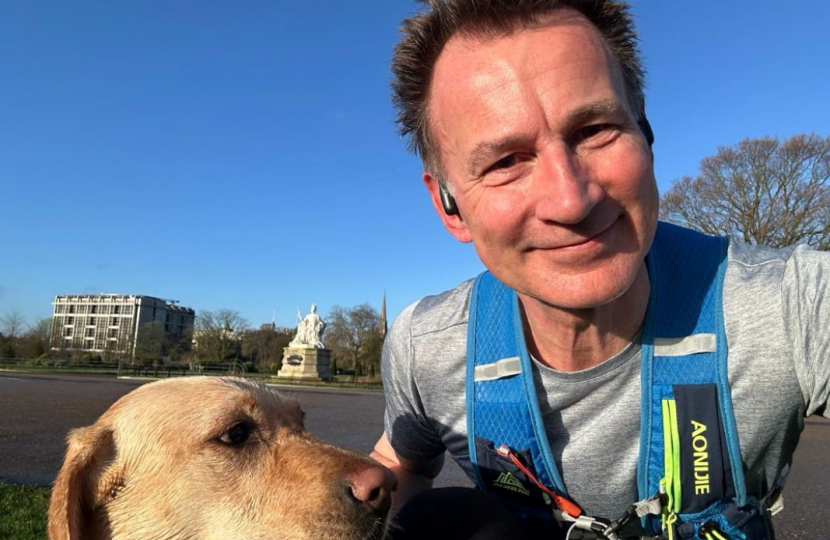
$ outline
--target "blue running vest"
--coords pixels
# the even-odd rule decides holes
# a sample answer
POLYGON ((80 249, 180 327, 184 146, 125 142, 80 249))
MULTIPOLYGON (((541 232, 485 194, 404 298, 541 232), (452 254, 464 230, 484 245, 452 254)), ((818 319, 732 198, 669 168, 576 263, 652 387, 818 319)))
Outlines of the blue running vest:
MULTIPOLYGON (((641 501, 662 492, 663 515, 643 517, 641 525, 647 534, 663 534, 672 539, 700 538, 746 540, 767 540, 773 537, 760 503, 747 495, 727 374, 727 350, 722 311, 722 289, 728 245, 728 239, 708 236, 661 222, 646 260, 651 289, 642 335, 641 364, 642 394, 638 490, 641 501)), ((478 487, 512 501, 529 513, 550 515, 550 499, 496 451, 502 444, 512 449, 546 487, 567 498, 567 492, 551 453, 533 382, 531 362, 525 343, 517 294, 485 271, 473 283, 468 327, 466 400, 470 458, 478 487)))

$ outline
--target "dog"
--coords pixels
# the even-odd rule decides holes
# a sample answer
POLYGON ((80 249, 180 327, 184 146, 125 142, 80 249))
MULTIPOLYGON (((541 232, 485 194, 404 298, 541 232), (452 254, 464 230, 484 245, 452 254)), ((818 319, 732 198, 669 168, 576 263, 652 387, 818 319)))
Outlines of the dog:
POLYGON ((385 535, 395 482, 394 474, 367 456, 325 443, 305 432, 300 404, 260 384, 236 378, 191 377, 153 382, 140 387, 121 398, 91 426, 70 431, 65 459, 53 486, 48 517, 49 540, 381 540, 385 535))

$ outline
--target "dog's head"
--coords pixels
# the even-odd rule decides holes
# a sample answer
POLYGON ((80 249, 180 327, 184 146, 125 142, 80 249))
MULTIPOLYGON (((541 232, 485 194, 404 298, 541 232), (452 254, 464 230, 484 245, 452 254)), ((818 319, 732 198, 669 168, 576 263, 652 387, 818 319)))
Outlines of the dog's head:
POLYGON ((72 430, 64 463, 54 485, 49 513, 49 540, 110 539, 126 540, 139 539, 330 540, 381 539, 385 531, 394 475, 366 456, 329 445, 309 435, 303 428, 303 414, 298 404, 260 385, 239 379, 197 377, 156 382, 141 387, 120 399, 93 426, 72 430))

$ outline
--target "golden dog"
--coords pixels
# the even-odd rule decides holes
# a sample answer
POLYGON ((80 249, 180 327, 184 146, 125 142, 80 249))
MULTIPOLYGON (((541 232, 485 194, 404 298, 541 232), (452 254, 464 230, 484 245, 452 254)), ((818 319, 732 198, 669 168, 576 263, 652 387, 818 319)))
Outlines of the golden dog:
POLYGON ((53 487, 48 524, 49 540, 356 540, 380 540, 385 534, 395 475, 366 456, 332 446, 309 435, 303 428, 303 414, 298 404, 258 384, 239 379, 196 377, 156 382, 139 387, 115 403, 94 425, 71 431, 65 460, 53 487))

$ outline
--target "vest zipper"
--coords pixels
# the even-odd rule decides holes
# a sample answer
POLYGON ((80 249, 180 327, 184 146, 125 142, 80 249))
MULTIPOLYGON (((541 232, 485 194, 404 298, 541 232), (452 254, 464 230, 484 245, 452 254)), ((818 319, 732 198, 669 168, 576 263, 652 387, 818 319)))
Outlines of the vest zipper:
POLYGON ((660 489, 666 494, 667 502, 664 506, 662 523, 663 529, 667 532, 669 540, 674 540, 674 531, 677 515, 681 510, 680 459, 680 440, 677 416, 676 402, 672 399, 662 399, 662 406, 664 453, 664 478, 660 480, 660 489))

